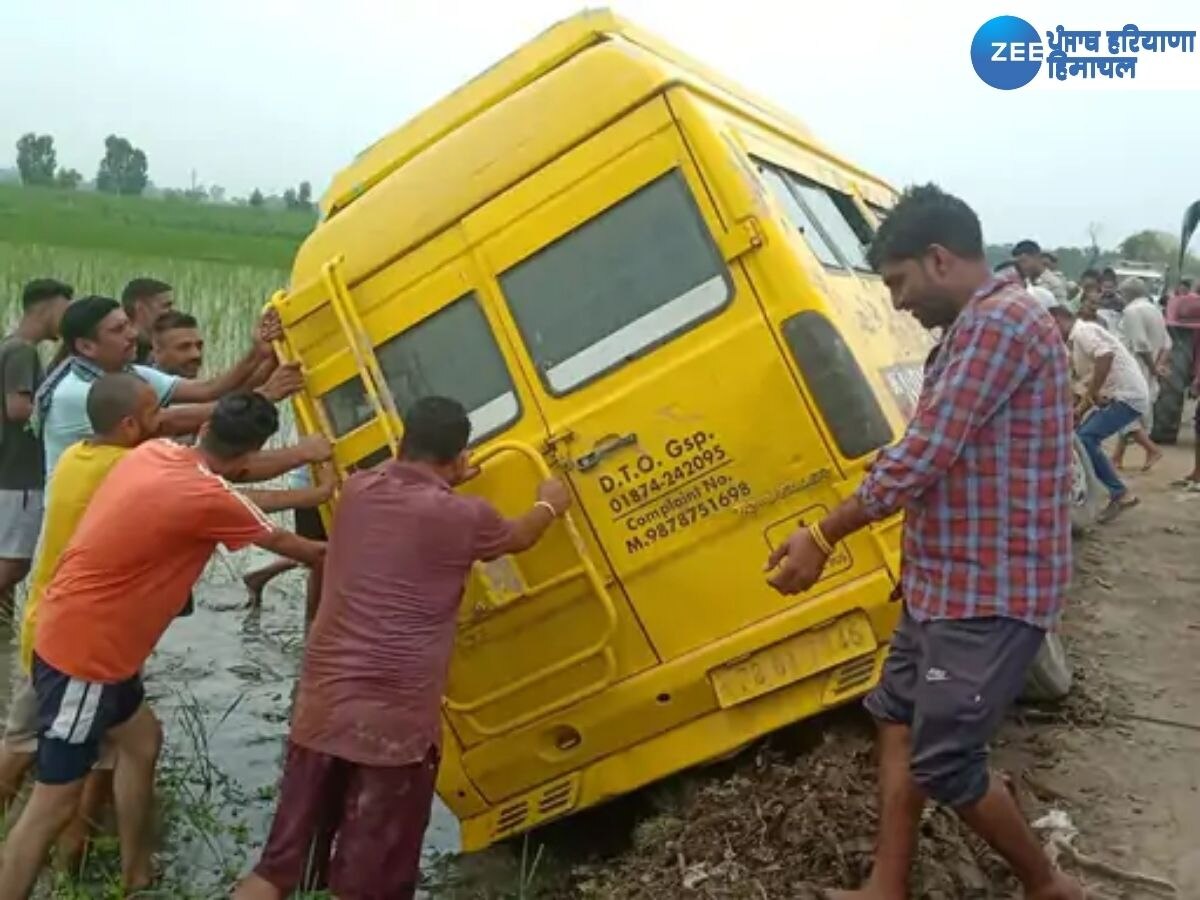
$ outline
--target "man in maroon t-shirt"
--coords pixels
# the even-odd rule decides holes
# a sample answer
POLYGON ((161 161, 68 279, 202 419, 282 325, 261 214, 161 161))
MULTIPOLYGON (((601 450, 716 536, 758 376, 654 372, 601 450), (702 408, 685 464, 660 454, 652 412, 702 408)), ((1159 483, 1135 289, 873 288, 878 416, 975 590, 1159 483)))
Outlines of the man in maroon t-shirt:
POLYGON ((482 498, 456 494, 451 488, 466 476, 470 422, 461 404, 445 398, 425 398, 407 414, 399 459, 353 475, 347 482, 332 525, 319 609, 308 640, 275 820, 259 865, 234 894, 240 900, 277 900, 294 892, 308 871, 328 871, 328 888, 340 898, 412 898, 417 886, 422 839, 429 818, 441 742, 440 713, 462 594, 472 564, 530 549, 569 505, 570 493, 557 479, 541 484, 534 507, 518 519, 507 520, 482 498), (332 835, 337 845, 329 857, 332 835))

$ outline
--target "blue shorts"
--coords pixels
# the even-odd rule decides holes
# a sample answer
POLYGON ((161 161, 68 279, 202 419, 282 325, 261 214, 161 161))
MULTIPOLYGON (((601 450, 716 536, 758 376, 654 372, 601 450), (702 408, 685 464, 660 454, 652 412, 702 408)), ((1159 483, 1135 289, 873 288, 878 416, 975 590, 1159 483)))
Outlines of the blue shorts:
POLYGON ((37 700, 38 735, 37 764, 37 780, 43 784, 58 785, 78 781, 89 773, 99 758, 101 741, 107 732, 131 719, 145 699, 140 674, 119 683, 98 683, 70 677, 51 666, 34 654, 32 678, 37 700))
POLYGON ((906 608, 892 638, 879 685, 865 700, 866 709, 878 720, 910 726, 911 771, 915 781, 935 800, 954 809, 970 807, 981 799, 989 787, 988 744, 1024 687, 1027 671, 1040 650, 1046 633, 1020 620, 998 617, 947 620, 915 621, 906 608))

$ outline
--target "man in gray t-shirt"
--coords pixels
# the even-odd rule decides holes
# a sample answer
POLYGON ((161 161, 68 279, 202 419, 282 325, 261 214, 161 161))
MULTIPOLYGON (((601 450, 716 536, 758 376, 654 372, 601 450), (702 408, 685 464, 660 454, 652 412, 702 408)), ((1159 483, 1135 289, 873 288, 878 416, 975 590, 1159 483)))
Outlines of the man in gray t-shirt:
POLYGON ((60 321, 72 295, 72 287, 51 279, 38 279, 26 285, 23 292, 23 316, 14 331, 0 341, 0 447, 0 608, 0 616, 11 616, 12 590, 27 574, 40 530, 43 504, 44 471, 42 441, 27 427, 34 405, 34 395, 45 374, 37 345, 58 338, 60 321))

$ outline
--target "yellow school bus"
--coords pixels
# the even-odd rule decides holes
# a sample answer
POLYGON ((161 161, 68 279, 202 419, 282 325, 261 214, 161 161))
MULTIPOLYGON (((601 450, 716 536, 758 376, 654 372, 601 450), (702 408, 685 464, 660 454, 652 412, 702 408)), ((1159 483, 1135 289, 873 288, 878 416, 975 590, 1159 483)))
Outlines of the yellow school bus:
POLYGON ((467 486, 510 514, 525 509, 539 480, 553 471, 568 480, 577 502, 572 512, 530 552, 476 568, 464 597, 444 710, 445 747, 438 792, 461 821, 465 849, 479 848, 734 750, 770 731, 859 697, 874 684, 899 609, 890 599, 898 575, 899 519, 863 531, 838 548, 817 588, 797 599, 770 590, 762 568, 772 546, 852 493, 877 450, 898 437, 917 397, 928 339, 912 319, 894 311, 863 250, 895 196, 892 187, 825 148, 795 119, 607 12, 588 12, 559 24, 365 151, 336 178, 322 202, 322 221, 297 254, 289 289, 272 299, 286 327, 285 354, 303 364, 307 388, 296 404, 301 429, 331 436, 340 475, 387 459, 400 441, 403 409, 423 394, 451 395, 469 408, 480 475, 467 486))

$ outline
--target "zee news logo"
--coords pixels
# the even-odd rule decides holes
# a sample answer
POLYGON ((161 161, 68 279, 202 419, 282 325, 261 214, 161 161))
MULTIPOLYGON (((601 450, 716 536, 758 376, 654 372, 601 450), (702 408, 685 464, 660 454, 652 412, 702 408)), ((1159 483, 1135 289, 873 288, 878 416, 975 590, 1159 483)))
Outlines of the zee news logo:
POLYGON ((1000 41, 992 44, 994 51, 990 58, 991 62, 1042 62, 1045 58, 1045 49, 1040 42, 1036 44, 1022 43, 1007 43, 1000 41))
POLYGON ((984 82, 997 89, 1012 90, 1028 84, 1037 75, 1046 56, 1046 48, 1038 31, 1028 22, 1018 17, 1005 15, 996 17, 986 22, 976 33, 971 46, 971 56, 974 69, 984 82))
POLYGON ((1143 30, 1133 23, 1118 29, 1069 29, 1060 24, 1045 33, 1045 41, 1033 25, 1018 16, 1003 15, 990 19, 979 28, 971 43, 972 65, 982 81, 999 90, 1012 90, 1030 83, 1045 66, 1046 77, 1052 81, 1064 82, 1075 78, 1132 81, 1137 77, 1139 65, 1160 66, 1163 56, 1195 53, 1197 30, 1143 30))

